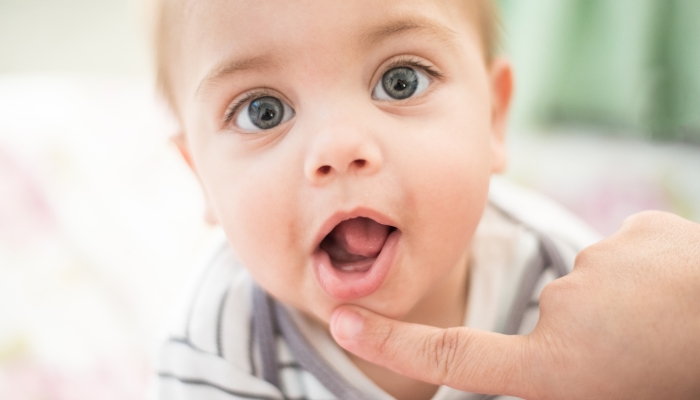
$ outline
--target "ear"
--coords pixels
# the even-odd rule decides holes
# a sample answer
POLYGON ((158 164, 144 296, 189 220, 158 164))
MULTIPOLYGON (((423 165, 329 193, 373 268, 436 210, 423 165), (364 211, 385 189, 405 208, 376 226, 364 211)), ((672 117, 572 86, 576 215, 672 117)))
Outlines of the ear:
POLYGON ((512 67, 509 61, 504 58, 497 58, 491 63, 490 70, 490 75, 492 98, 491 144, 493 157, 492 172, 496 173, 500 173, 504 171, 507 163, 507 154, 505 138, 507 127, 507 122, 514 86, 514 80, 512 67))
POLYGON ((219 223, 215 213, 206 191, 205 191, 198 173, 195 167, 187 141, 184 133, 181 132, 171 137, 171 142, 175 145, 185 161, 196 176, 202 187, 205 198, 205 205, 204 220, 210 225, 215 225, 219 223))

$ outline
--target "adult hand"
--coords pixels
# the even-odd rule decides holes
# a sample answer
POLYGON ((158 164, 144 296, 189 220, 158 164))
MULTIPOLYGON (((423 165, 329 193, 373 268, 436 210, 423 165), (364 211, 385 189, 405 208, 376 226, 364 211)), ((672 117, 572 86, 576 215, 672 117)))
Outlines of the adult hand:
POLYGON ((333 313, 331 330, 336 341, 347 350, 363 358, 407 376, 472 392, 510 395, 531 399, 700 399, 700 226, 668 213, 645 212, 628 218, 616 234, 583 250, 578 256, 572 273, 547 285, 540 297, 540 318, 534 331, 526 336, 509 336, 466 328, 441 329, 390 320, 355 306, 341 306, 333 313))

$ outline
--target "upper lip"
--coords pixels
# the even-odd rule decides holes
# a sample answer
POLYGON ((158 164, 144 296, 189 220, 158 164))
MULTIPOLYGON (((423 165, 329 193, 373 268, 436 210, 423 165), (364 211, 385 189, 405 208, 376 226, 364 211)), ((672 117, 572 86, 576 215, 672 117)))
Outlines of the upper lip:
POLYGON ((394 227, 397 227, 395 222, 389 217, 377 211, 367 207, 357 207, 347 211, 340 211, 336 212, 328 218, 325 221, 321 226, 315 238, 313 251, 315 251, 323 240, 337 225, 346 220, 354 218, 363 217, 371 219, 381 224, 394 227))

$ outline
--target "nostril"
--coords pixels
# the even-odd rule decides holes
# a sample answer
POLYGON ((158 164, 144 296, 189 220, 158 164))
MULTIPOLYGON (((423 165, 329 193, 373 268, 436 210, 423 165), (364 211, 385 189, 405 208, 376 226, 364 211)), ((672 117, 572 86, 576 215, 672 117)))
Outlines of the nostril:
MULTIPOLYGON (((368 163, 366 159, 356 159, 351 162, 349 166, 348 166, 350 170, 362 170, 367 167, 368 163)), ((333 168, 331 165, 322 165, 316 169, 317 176, 324 176, 328 175, 332 172, 333 168)))

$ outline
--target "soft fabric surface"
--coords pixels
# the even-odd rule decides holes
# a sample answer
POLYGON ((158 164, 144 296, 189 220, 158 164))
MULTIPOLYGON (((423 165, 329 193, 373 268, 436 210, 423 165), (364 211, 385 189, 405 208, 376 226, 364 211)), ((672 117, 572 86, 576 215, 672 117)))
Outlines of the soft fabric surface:
POLYGON ((173 131, 162 110, 155 106, 147 83, 66 77, 15 76, 0 78, 0 280, 0 399, 144 399, 150 355, 159 327, 197 254, 206 240, 209 231, 201 219, 201 199, 198 185, 166 137, 173 131))

